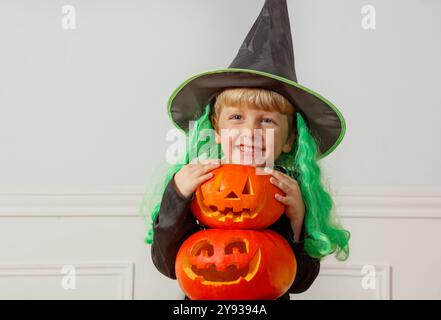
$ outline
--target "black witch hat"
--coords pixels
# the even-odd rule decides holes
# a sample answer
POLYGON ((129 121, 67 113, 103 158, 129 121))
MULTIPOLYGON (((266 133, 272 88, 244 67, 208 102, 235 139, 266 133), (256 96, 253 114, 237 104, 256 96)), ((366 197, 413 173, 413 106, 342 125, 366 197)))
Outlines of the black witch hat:
POLYGON ((294 59, 291 30, 286 0, 266 0, 260 14, 246 37, 235 58, 228 68, 200 73, 186 80, 174 91, 169 100, 168 105, 169 115, 176 126, 185 132, 189 131, 189 121, 194 121, 202 115, 206 105, 212 103, 217 94, 228 88, 246 87, 253 88, 261 88, 277 92, 289 100, 306 121, 312 135, 316 139, 320 154, 318 158, 323 158, 334 150, 342 140, 345 132, 345 121, 338 109, 329 101, 314 91, 299 84, 296 77, 294 59))

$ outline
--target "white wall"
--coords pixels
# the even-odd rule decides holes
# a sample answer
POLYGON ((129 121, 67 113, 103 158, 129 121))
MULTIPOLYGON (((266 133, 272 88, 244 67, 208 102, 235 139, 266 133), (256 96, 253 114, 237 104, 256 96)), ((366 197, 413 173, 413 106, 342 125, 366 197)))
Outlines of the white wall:
MULTIPOLYGON (((175 281, 167 279, 157 272, 150 260, 150 247, 143 243, 145 227, 136 210, 150 174, 163 159, 166 148, 165 133, 173 126, 167 117, 166 103, 171 92, 185 79, 195 73, 228 66, 261 8, 263 0, 116 1, 45 1, 5 0, 0 6, 0 298, 93 298, 178 299, 182 297, 175 281), (64 4, 74 5, 77 16, 77 30, 63 30, 61 9, 64 4), (76 266, 76 290, 63 290, 61 271, 64 265, 76 266)), ((340 146, 322 163, 345 226, 352 232, 351 258, 343 264, 330 258, 323 261, 321 274, 308 292, 292 298, 441 299, 441 253, 439 249, 441 220, 441 152, 439 147, 441 108, 439 90, 441 67, 440 19, 441 3, 435 0, 418 1, 288 0, 299 82, 322 94, 339 107, 347 121, 347 134, 340 146), (377 30, 363 30, 360 26, 362 5, 375 5, 377 15, 377 30), (373 264, 377 275, 374 289, 363 289, 361 268, 373 264)))

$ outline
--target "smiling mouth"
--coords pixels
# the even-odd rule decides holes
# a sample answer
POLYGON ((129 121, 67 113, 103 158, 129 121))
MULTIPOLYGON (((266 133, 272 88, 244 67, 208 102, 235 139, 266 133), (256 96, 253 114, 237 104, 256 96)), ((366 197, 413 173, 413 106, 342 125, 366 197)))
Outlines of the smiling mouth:
POLYGON ((249 154, 253 154, 253 155, 258 152, 262 152, 262 154, 265 150, 265 148, 261 148, 254 146, 247 146, 242 144, 238 146, 236 146, 236 149, 239 149, 242 153, 249 154))
POLYGON ((253 278, 257 271, 259 264, 260 266, 261 255, 260 248, 250 261, 246 267, 240 268, 235 264, 232 264, 226 267, 225 270, 217 270, 215 263, 211 263, 205 267, 201 268, 194 265, 191 266, 190 270, 188 270, 192 279, 197 277, 201 279, 202 284, 212 284, 214 283, 231 284, 239 282, 242 278, 249 282, 253 278))

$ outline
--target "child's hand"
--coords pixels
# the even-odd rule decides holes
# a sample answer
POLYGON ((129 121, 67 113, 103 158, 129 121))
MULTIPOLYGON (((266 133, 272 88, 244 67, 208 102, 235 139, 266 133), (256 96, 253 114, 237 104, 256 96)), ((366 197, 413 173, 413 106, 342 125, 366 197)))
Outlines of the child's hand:
POLYGON ((220 166, 220 160, 213 159, 208 163, 203 164, 201 163, 191 163, 184 166, 175 174, 174 179, 175 185, 178 191, 186 198, 190 198, 193 193, 199 185, 212 177, 214 173, 208 172, 220 166))
POLYGON ((305 207, 299 186, 297 181, 291 177, 277 170, 273 170, 272 176, 269 181, 286 193, 286 197, 279 194, 274 195, 277 200, 286 206, 286 210, 285 213, 290 220, 294 231, 295 241, 298 241, 303 223, 303 221, 305 214, 305 207))

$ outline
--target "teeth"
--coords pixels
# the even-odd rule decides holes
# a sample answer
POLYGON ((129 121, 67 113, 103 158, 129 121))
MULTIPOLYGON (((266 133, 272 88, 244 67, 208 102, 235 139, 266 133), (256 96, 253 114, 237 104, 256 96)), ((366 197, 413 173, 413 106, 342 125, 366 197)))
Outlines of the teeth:
POLYGON ((242 146, 240 147, 241 151, 248 152, 254 152, 255 150, 255 148, 254 147, 242 146))
POLYGON ((240 151, 244 153, 250 154, 254 156, 255 153, 259 151, 260 152, 265 152, 265 149, 255 147, 239 146, 240 151))

